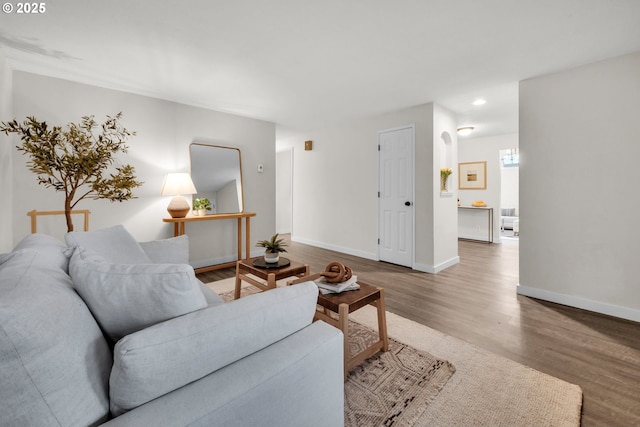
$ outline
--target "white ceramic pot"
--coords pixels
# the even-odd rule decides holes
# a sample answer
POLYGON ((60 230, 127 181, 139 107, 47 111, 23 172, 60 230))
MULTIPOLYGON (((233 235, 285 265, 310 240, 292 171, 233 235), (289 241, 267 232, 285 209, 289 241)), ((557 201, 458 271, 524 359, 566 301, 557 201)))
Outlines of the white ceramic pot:
POLYGON ((197 210, 195 214, 198 216, 206 216, 206 209, 201 209, 197 210))
POLYGON ((266 263, 277 263, 279 260, 279 253, 277 252, 275 253, 265 252, 264 257, 266 263))

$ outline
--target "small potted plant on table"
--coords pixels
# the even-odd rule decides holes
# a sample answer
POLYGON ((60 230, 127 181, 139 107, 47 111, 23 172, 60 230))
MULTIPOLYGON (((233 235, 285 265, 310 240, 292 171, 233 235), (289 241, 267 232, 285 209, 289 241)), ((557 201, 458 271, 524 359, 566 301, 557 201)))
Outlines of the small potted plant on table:
POLYGON ((279 252, 287 252, 285 248, 286 244, 283 239, 278 238, 279 234, 277 233, 268 240, 262 240, 257 242, 256 246, 265 248, 264 259, 266 263, 277 263, 279 260, 279 252))
POLYGON ((205 216, 207 211, 211 211, 212 207, 210 200, 207 198, 194 198, 192 209, 195 216, 205 216))

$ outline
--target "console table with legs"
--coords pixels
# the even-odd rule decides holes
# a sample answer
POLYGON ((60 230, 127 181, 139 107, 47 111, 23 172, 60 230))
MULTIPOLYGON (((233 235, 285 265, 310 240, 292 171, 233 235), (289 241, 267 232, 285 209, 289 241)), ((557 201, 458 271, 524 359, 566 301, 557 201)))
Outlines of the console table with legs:
POLYGON ((458 206, 458 210, 474 211, 479 212, 486 213, 487 217, 487 236, 486 240, 473 237, 469 236, 459 236, 459 238, 466 240, 470 240, 483 241, 487 243, 493 243, 494 223, 493 208, 489 207, 463 206, 458 206))
MULTIPOLYGON (((201 216, 189 216, 182 218, 163 218, 163 222, 174 223, 174 236, 185 235, 185 224, 191 222, 237 219, 237 259, 250 258, 250 218, 256 216, 256 213, 250 212, 235 213, 213 214, 201 216), (242 256, 243 239, 242 238, 242 226, 243 218, 245 221, 245 257, 242 256)), ((195 269, 196 273, 200 273, 235 266, 237 261, 199 268, 195 269)))

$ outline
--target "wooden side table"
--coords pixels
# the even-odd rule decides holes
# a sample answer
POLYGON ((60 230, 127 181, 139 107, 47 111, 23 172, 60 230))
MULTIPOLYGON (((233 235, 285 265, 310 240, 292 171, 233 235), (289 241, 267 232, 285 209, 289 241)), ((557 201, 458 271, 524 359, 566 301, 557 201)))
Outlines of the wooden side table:
MULTIPOLYGON (((349 371, 379 351, 385 352, 389 350, 384 297, 384 289, 359 281, 360 289, 336 294, 325 294, 319 293, 318 303, 323 309, 316 312, 314 320, 322 320, 342 330, 344 337, 344 375, 345 379, 349 371), (354 356, 350 357, 348 349, 348 318, 349 314, 367 305, 372 305, 377 308, 378 328, 378 340, 354 356), (337 319, 331 315, 331 311, 338 315, 337 319)), ((320 277, 319 273, 301 279, 292 281, 287 284, 294 284, 309 280, 314 280, 320 277)))
POLYGON ((249 283, 263 291, 276 288, 276 281, 293 276, 299 277, 303 277, 310 274, 309 266, 289 259, 290 264, 282 267, 262 268, 254 266, 254 262, 263 257, 256 257, 237 261, 236 266, 236 273, 234 299, 240 299, 241 282, 244 281, 249 283))

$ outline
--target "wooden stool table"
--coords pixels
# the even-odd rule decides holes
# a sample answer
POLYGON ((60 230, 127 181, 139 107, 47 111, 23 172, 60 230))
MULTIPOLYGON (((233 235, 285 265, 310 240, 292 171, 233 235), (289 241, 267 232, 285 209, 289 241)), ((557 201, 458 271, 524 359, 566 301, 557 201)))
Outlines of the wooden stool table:
MULTIPOLYGON (((348 372, 379 351, 385 352, 389 350, 384 299, 384 289, 359 281, 360 289, 334 294, 323 294, 319 291, 318 304, 324 309, 315 313, 314 320, 322 320, 340 329, 344 336, 344 373, 345 381, 348 372), (367 305, 372 305, 377 308, 378 328, 379 339, 353 357, 349 357, 348 344, 348 318, 349 314, 367 305), (338 315, 337 319, 331 315, 331 311, 338 315)), ((318 279, 321 274, 315 274, 304 278, 288 282, 291 285, 305 281, 318 279)))
POLYGON ((272 267, 263 268, 254 266, 254 261, 262 259, 264 257, 256 257, 237 261, 236 266, 236 274, 234 295, 234 299, 239 299, 241 290, 241 282, 245 281, 262 290, 267 290, 276 288, 276 281, 292 276, 301 277, 306 276, 310 274, 309 266, 286 258, 281 257, 280 260, 286 260, 291 263, 282 267, 275 265, 272 267), (258 277, 262 281, 257 280, 258 277), (248 276, 253 275, 254 277, 248 276))

